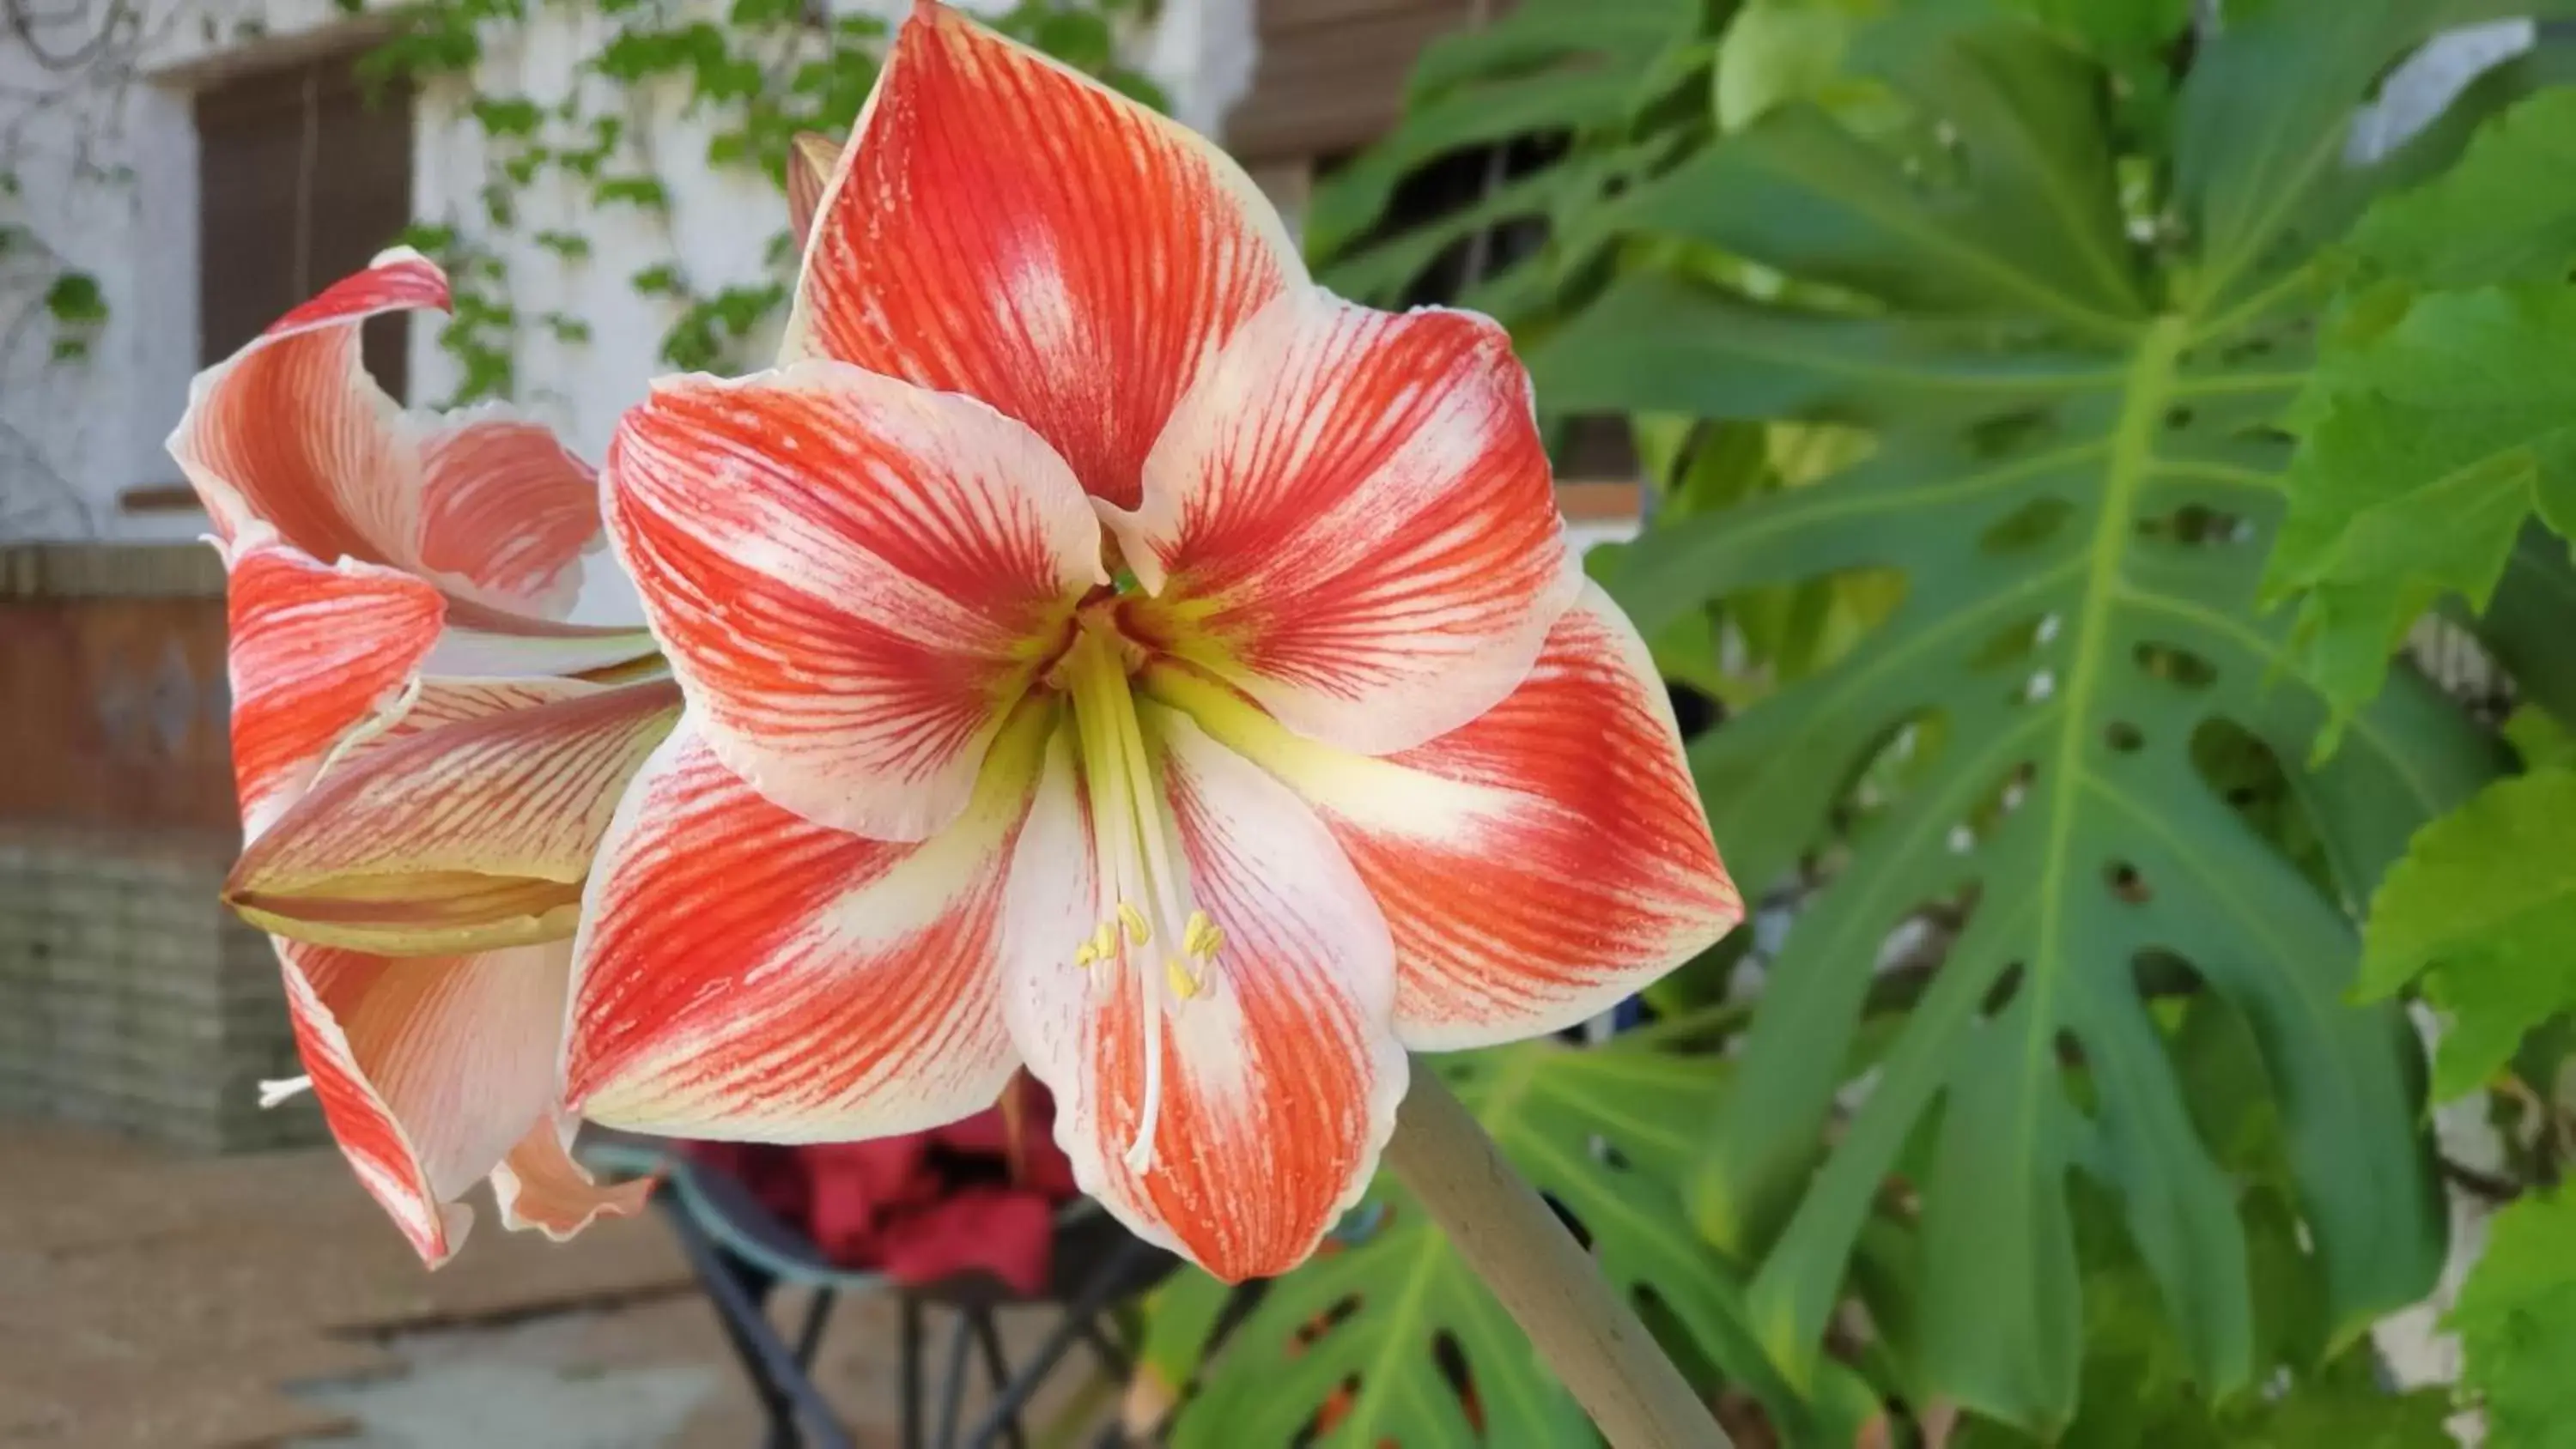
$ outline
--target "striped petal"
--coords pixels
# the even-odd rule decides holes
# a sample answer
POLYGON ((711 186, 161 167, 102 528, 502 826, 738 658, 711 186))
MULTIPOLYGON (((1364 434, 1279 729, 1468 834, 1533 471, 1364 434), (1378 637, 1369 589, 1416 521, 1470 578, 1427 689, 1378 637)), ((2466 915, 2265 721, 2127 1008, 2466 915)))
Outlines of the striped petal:
POLYGON ((311 783, 328 755, 344 737, 399 700, 438 638, 444 606, 435 588, 400 572, 349 560, 330 567, 279 541, 266 524, 246 524, 226 550, 232 750, 246 838, 257 839, 311 783))
POLYGON ((995 957, 1004 869, 1034 772, 1026 727, 1005 736, 975 804, 943 834, 919 845, 876 841, 815 824, 772 804, 730 772, 686 720, 647 764, 613 825, 585 903, 568 1042, 567 1102, 590 1120, 638 1131, 727 1140, 833 1141, 921 1130, 990 1106, 1017 1063, 1002 1025, 995 957))
POLYGON ((418 565, 460 598, 555 619, 570 611, 581 588, 579 557, 596 546, 601 536, 597 474, 543 425, 517 417, 502 404, 490 403, 455 416, 414 424, 419 441, 421 495, 417 550, 418 565))
MULTIPOLYGON (((679 717, 679 689, 665 681, 610 689, 582 688, 570 697, 424 728, 335 764, 309 793, 245 850, 227 882, 226 900, 252 924, 296 939, 394 955, 441 954, 569 938, 594 853, 630 778, 679 717)), ((477 706, 527 687, 486 686, 477 706)), ((450 688, 431 708, 453 712, 461 695, 450 688)))
POLYGON ((1517 685, 1582 582, 1577 557, 1565 544, 1547 460, 1533 422, 1528 381, 1498 325, 1456 311, 1375 312, 1306 288, 1282 298, 1245 328, 1182 405, 1146 465, 1144 504, 1134 515, 1108 515, 1126 558, 1148 590, 1179 651, 1243 688, 1297 731, 1372 755, 1416 745, 1474 719, 1517 685))
POLYGON ((399 248, 290 313, 231 358, 199 375, 169 448, 226 539, 253 521, 266 521, 288 543, 319 559, 350 558, 435 578, 454 597, 502 610, 552 616, 569 608, 579 587, 578 556, 597 541, 592 472, 540 426, 488 410, 445 420, 407 413, 364 372, 359 330, 367 318, 392 311, 448 308, 448 282, 433 263, 399 248))
POLYGON ((699 377, 668 380, 623 420, 610 450, 606 487, 611 534, 696 713, 708 749, 771 800, 813 821, 883 839, 925 839, 966 807, 981 760, 1010 709, 1066 634, 1074 603, 1104 577, 1097 520, 1065 467, 1034 434, 978 403, 825 361, 731 382, 699 377))
POLYGON ((1555 1032, 1605 1010, 1717 941, 1742 917, 1742 905, 1713 845, 1664 690, 1636 631, 1597 586, 1588 586, 1578 604, 1559 619, 1533 671, 1502 703, 1462 728, 1394 756, 1368 757, 1335 750, 1294 734, 1224 687, 1175 670, 1158 671, 1148 688, 1191 713, 1215 736, 1259 763, 1313 805, 1377 902, 1394 936, 1398 977, 1395 1024, 1406 1046, 1437 1051, 1479 1046, 1555 1032))
POLYGON ((1004 1002, 1015 1041, 1057 1100, 1056 1132, 1082 1186, 1142 1236, 1181 1252, 1229 1282, 1294 1268, 1367 1186, 1407 1082, 1407 1062, 1388 1026, 1395 976, 1388 932, 1359 879, 1314 814, 1277 782, 1170 711, 1147 711, 1147 726, 1162 742, 1168 825, 1196 904, 1223 935, 1200 993, 1179 1000, 1134 944, 1114 964, 1077 966, 1076 951, 1102 917, 1100 848, 1068 743, 1057 742, 1012 867, 1004 1002), (1150 1155, 1136 1148, 1150 1114, 1150 1155))
POLYGON ((1031 426, 1070 463, 1086 490, 1121 507, 1137 502, 1139 470, 1171 410, 1219 346, 1273 295, 1305 278, 1292 240, 1249 178, 1214 146, 1142 106, 927 0, 906 23, 819 211, 788 331, 787 356, 825 356, 985 401, 1031 426))
MULTIPOLYGON (((498 1167, 535 1127, 553 1125, 556 1062, 564 1007, 569 945, 523 947, 459 957, 394 960, 326 947, 280 942, 284 977, 297 1043, 327 1124, 363 1184, 393 1218, 422 1258, 435 1267, 461 1246, 473 1214, 455 1199, 498 1167)), ((632 1200, 610 1197, 601 1210, 632 1210, 632 1200)))

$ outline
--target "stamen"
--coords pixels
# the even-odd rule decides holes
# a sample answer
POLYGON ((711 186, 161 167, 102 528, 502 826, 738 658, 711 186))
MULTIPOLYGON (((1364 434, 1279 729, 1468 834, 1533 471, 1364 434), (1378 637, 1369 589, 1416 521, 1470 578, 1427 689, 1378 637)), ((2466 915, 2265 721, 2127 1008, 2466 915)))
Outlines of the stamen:
POLYGON ((263 1111, 272 1109, 312 1088, 310 1075, 284 1079, 267 1079, 258 1082, 258 1106, 263 1111))
MULTIPOLYGON (((1209 993, 1223 934, 1191 898, 1186 874, 1177 867, 1160 771, 1139 719, 1121 642, 1109 631, 1088 622, 1065 657, 1061 679, 1068 693, 1097 843, 1104 918, 1074 954, 1078 966, 1135 967, 1144 1078, 1133 1137, 1123 1157, 1129 1171, 1142 1174, 1152 1166, 1162 1104, 1166 1015, 1209 993), (1165 950, 1147 955, 1159 932, 1165 950)), ((1112 975, 1113 990, 1125 981, 1112 975)))

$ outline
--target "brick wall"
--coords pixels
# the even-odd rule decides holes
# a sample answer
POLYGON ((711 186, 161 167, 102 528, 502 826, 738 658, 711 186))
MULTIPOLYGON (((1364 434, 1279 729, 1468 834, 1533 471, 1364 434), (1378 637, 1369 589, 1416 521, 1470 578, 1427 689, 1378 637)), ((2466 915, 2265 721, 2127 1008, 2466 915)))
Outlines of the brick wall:
POLYGON ((229 916, 217 893, 237 846, 229 785, 220 568, 202 547, 39 546, 0 549, 0 1113, 90 1124, 193 1150, 230 1151, 315 1141, 321 1126, 308 1099, 263 1114, 257 1107, 257 1082, 298 1073, 274 957, 265 937, 229 916))
POLYGON ((265 1114, 256 1107, 259 1081, 299 1074, 272 950, 265 936, 232 918, 216 898, 230 852, 123 832, 0 827, 0 1113, 94 1125, 192 1150, 230 1151, 311 1141, 319 1123, 305 1100, 265 1114))

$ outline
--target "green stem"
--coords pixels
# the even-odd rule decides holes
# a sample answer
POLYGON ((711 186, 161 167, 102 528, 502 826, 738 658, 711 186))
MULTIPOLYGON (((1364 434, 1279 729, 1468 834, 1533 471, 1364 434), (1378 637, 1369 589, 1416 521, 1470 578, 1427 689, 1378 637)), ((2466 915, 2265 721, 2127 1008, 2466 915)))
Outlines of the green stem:
POLYGON ((1505 1160, 1481 1125, 1427 1066, 1417 1064, 1384 1158, 1526 1333, 1538 1354, 1588 1412, 1613 1449, 1728 1449, 1729 1442, 1702 1401, 1545 1201, 1505 1160))

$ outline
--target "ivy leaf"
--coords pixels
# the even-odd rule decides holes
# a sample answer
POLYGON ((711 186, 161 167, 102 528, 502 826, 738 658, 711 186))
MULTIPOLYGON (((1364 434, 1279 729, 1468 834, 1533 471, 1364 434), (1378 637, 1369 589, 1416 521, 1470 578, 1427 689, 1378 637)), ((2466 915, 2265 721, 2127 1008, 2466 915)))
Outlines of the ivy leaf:
POLYGON ((1866 635, 1694 743, 1694 772, 1736 875, 1755 889, 1817 877, 1770 965, 1735 1083, 1708 1131, 1693 1203, 1702 1230, 1752 1269, 1747 1310, 1792 1382, 1818 1365, 1829 1324, 1849 1288, 1866 1233, 1902 1230, 1921 1260, 1905 1369, 1916 1400, 1946 1399, 2045 1439, 2070 1423, 2080 1401, 2083 1306, 2067 1192, 2077 1174, 2108 1190, 2201 1388, 2216 1399, 2256 1382, 2259 1296, 2236 1185, 2196 1126, 2142 990, 2205 992, 2251 1024, 2333 1335, 2420 1297, 2439 1273, 2445 1225, 2426 1173, 2410 1036, 2394 1008, 2348 1000, 2358 943, 2349 913, 2421 823, 2467 797, 2493 768, 2490 750, 2448 702, 2411 677, 2358 710, 2347 749, 2315 772, 2296 770, 2330 706, 2290 676, 2289 623, 2257 607, 2289 449, 2275 424, 2305 382, 2318 255, 2368 198, 2454 155, 2461 135, 2441 128, 2377 165, 2331 166, 2352 113, 2429 21, 2399 0, 2270 0, 2204 38, 2163 109, 2123 110, 2104 59, 1984 6, 1907 7, 1854 36, 1846 64, 1904 98, 1919 124, 1866 135, 1811 103, 1788 102, 1638 189, 1601 223, 1619 235, 1753 261, 1790 279, 1786 295, 1725 285, 1719 268, 1634 266, 1531 353, 1538 395, 1556 409, 1865 427, 1875 450, 1816 481, 1646 533, 1611 583, 1649 639, 1677 619, 1779 585, 1893 574, 1903 597, 1866 635), (1877 971, 1894 932, 1965 920, 1930 937, 1928 984, 1898 995, 1877 971), (1912 1212, 1888 1214, 1883 1197, 1900 1170, 1912 1212), (1855 1061, 1875 1068, 1856 1107, 1847 1095, 1855 1061), (2133 217, 2175 222, 2142 245, 2133 217), (2295 826, 2262 820, 2266 793, 2295 826))
POLYGON ((630 285, 636 292, 649 296, 677 296, 685 289, 683 279, 675 264, 663 263, 639 270, 630 277, 630 285))
POLYGON ((2564 536, 2576 528, 2576 375, 2564 363, 2576 350, 2576 290, 2553 284, 2431 293, 2403 303, 2403 313, 2362 340, 2332 348, 2304 404, 2313 417, 2287 481, 2291 499, 2267 587, 2300 597, 2301 668, 2334 702, 2339 716, 2376 692, 2389 655, 2426 606, 2453 593, 2482 611, 2500 579, 2526 520, 2534 513, 2564 536))
POLYGON ((556 229, 538 231, 532 239, 539 246, 568 261, 586 260, 592 253, 592 244, 587 238, 577 233, 556 229))
MULTIPOLYGON (((1363 1229, 1268 1286, 1264 1298, 1202 1374, 1202 1393, 1182 1410, 1174 1449, 1313 1443, 1321 1449, 1586 1443, 1587 1421, 1474 1271, 1390 1175, 1382 1175, 1356 1214, 1363 1229)), ((1724 1061, 1709 1055, 1679 1055, 1633 1039, 1584 1050, 1545 1040, 1417 1065, 1417 1071, 1442 1070, 1509 1160, 1583 1229, 1604 1271, 1623 1295, 1647 1295, 1685 1365, 1697 1360, 1761 1397, 1785 1443, 1850 1445, 1879 1411, 1874 1394, 1847 1369, 1829 1365, 1804 1400, 1765 1365, 1741 1318, 1738 1291, 1691 1229, 1678 1194, 1694 1146, 1689 1124, 1705 1118, 1723 1088, 1724 1061)))
POLYGON ((2436 1058, 2433 1088, 2438 1100, 2475 1090, 2506 1063, 2526 1032, 2559 1011, 2576 1006, 2576 770, 2547 769, 2492 784, 2456 812, 2425 827, 2372 901, 2360 991, 2383 997, 2416 980, 2450 1021, 2436 1058))
POLYGON ((2568 1449, 2576 1444, 2576 1346, 2576 1192, 2564 1188, 2548 1194, 2527 1196, 2507 1206, 2490 1222, 2485 1254, 2466 1280, 2448 1323, 2460 1335, 2465 1359, 2461 1385, 2483 1400, 2491 1449, 2568 1449))
POLYGON ((69 327, 95 327, 108 318, 108 308, 100 285, 94 275, 78 271, 65 271, 54 278, 44 293, 43 305, 57 325, 69 327))
POLYGON ((524 97, 479 97, 472 103, 471 113, 489 135, 496 137, 514 137, 534 135, 542 119, 542 113, 536 102, 524 97))
POLYGON ((593 200, 603 206, 622 203, 652 210, 666 209, 668 204, 667 190, 659 179, 648 176, 622 176, 602 179, 594 188, 593 200))

